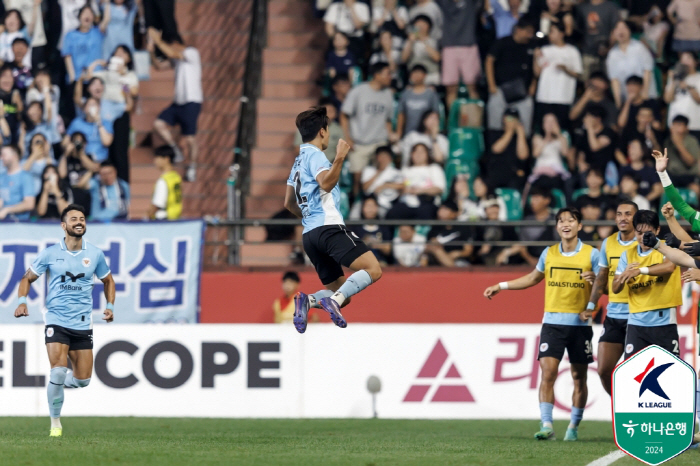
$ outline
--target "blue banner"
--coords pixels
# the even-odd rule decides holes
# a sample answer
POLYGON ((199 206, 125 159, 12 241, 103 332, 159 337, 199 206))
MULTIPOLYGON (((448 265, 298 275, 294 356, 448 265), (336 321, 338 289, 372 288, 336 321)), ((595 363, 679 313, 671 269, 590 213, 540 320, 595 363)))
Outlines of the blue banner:
MULTIPOLYGON (((204 221, 195 221, 88 223, 84 239, 103 250, 116 284, 115 323, 194 323, 198 321, 204 221)), ((59 223, 0 223, 0 324, 17 323, 43 323, 43 313, 47 291, 46 275, 34 283, 28 297, 29 317, 15 318, 18 285, 26 270, 41 250, 60 241, 65 235, 59 223)), ((102 284, 95 276, 93 291, 93 322, 101 323, 106 304, 102 284)))

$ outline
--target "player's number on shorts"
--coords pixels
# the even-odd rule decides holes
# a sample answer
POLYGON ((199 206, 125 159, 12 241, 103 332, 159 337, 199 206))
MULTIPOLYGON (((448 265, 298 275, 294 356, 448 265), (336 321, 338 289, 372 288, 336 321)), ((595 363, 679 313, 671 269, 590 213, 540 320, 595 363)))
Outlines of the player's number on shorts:
POLYGON ((590 340, 586 340, 585 343, 585 353, 587 354, 591 354, 593 350, 592 349, 592 345, 590 340))
POLYGON ((297 198, 297 204, 301 207, 306 205, 308 201, 307 196, 301 196, 301 188, 300 171, 296 171, 294 176, 295 190, 296 200, 297 198))
POLYGON ((679 344, 677 340, 672 340, 673 348, 673 353, 679 354, 679 344))

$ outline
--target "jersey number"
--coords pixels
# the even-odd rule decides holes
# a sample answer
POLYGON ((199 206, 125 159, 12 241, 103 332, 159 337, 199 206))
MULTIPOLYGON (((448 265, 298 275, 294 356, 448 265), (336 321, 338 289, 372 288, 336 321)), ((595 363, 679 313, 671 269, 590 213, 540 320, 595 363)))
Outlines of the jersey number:
POLYGON ((175 196, 176 203, 180 204, 182 201, 182 194, 181 185, 180 183, 176 183, 173 187, 173 191, 175 196))
POLYGON ((297 203, 300 207, 307 205, 308 200, 307 196, 301 196, 301 187, 300 172, 298 171, 294 174, 295 192, 297 203))

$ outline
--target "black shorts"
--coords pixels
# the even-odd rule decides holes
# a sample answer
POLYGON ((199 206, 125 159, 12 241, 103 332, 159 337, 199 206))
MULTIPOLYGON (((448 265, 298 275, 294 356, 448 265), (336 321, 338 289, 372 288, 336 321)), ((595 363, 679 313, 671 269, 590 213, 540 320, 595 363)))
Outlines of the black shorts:
POLYGON ((625 344, 627 329, 627 319, 619 319, 606 316, 604 322, 604 326, 599 339, 599 343, 603 342, 610 343, 625 344))
POLYGON ((93 349, 93 330, 80 330, 70 329, 55 325, 47 325, 45 328, 45 343, 61 343, 69 346, 69 350, 82 350, 93 349))
POLYGON ((327 225, 311 230, 303 235, 303 246, 305 252, 314 266, 321 281, 324 285, 330 284, 344 275, 341 265, 348 267, 361 255, 369 251, 365 243, 357 237, 354 233, 347 230, 344 225, 327 225))
POLYGON ((624 359, 628 358, 645 347, 653 345, 657 345, 671 352, 677 356, 680 356, 679 345, 680 341, 676 323, 662 326, 648 327, 633 325, 629 324, 627 328, 627 335, 625 347, 624 359))
POLYGON ((558 325, 545 323, 542 327, 540 338, 540 343, 538 356, 538 360, 543 357, 552 357, 562 361, 565 349, 568 354, 570 363, 575 364, 589 364, 593 363, 593 355, 592 346, 593 330, 591 326, 558 325))
POLYGON ((181 129, 181 134, 185 136, 195 135, 197 131, 197 122, 201 109, 202 103, 190 102, 181 105, 173 103, 159 114, 158 119, 165 121, 168 125, 172 126, 179 125, 181 129))

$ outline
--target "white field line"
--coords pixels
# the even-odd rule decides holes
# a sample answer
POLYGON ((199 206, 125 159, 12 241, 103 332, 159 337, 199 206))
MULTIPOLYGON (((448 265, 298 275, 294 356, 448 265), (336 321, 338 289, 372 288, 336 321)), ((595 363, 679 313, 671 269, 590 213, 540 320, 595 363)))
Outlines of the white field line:
POLYGON ((609 454, 595 460, 586 466, 607 466, 613 463, 619 459, 625 456, 625 452, 618 450, 610 453, 609 454))

